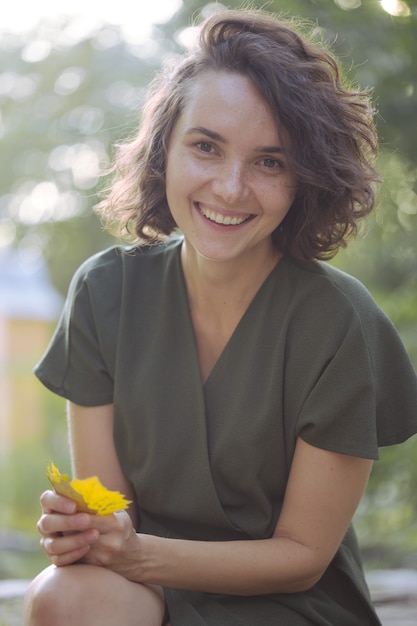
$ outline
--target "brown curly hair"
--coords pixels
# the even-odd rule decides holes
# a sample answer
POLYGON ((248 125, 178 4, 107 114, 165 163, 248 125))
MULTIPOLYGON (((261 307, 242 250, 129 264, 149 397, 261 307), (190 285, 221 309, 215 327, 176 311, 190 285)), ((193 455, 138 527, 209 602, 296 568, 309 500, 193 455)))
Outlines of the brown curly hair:
POLYGON ((187 92, 195 77, 206 71, 223 71, 239 73, 251 79, 269 105, 279 128, 284 128, 290 140, 289 165, 298 178, 298 190, 292 206, 280 227, 272 234, 275 246, 301 260, 330 259, 357 229, 357 222, 371 211, 375 203, 374 183, 380 179, 373 165, 378 147, 369 93, 343 86, 339 65, 332 54, 293 24, 272 14, 256 10, 226 10, 215 14, 202 22, 198 46, 173 66, 167 66, 151 83, 139 130, 133 139, 119 146, 114 167, 115 176, 107 198, 95 207, 115 235, 122 236, 130 235, 136 241, 154 243, 171 234, 176 226, 168 206, 165 193, 165 175, 167 146, 174 126, 185 105, 187 92))

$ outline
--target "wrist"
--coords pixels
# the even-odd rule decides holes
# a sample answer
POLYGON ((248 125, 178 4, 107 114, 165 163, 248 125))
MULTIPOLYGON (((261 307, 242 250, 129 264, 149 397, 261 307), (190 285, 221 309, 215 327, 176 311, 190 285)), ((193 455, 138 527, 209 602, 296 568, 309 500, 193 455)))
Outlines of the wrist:
POLYGON ((148 584, 156 583, 156 579, 157 575, 159 558, 158 555, 157 545, 160 538, 152 535, 137 533, 137 549, 138 558, 137 558, 139 574, 141 583, 148 584))

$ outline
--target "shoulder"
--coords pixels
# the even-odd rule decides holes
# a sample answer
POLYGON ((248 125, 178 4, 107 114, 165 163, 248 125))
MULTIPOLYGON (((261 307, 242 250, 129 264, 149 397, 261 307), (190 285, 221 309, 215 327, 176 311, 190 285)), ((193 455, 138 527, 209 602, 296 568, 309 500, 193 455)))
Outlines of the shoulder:
POLYGON ((376 302, 368 289, 356 278, 325 262, 300 263, 290 258, 286 258, 286 275, 288 299, 287 312, 287 321, 288 335, 297 345, 304 342, 320 352, 327 347, 332 352, 345 342, 360 343, 373 353, 378 352, 380 345, 389 342, 398 343, 398 334, 392 322, 376 302))
POLYGON ((113 246, 91 256, 80 265, 73 277, 70 290, 79 289, 83 286, 88 286, 89 289, 97 289, 99 285, 104 290, 111 288, 120 289, 126 278, 133 273, 137 275, 142 271, 146 276, 153 267, 157 271, 161 270, 168 263, 170 258, 175 257, 182 239, 174 237, 159 245, 130 247, 126 246, 113 246))
POLYGON ((317 262, 306 263, 298 262, 293 259, 288 259, 287 265, 294 287, 294 297, 315 310, 321 310, 322 314, 326 312, 335 315, 345 314, 352 315, 365 320, 369 317, 380 316, 385 316, 370 292, 358 279, 326 262, 317 262))

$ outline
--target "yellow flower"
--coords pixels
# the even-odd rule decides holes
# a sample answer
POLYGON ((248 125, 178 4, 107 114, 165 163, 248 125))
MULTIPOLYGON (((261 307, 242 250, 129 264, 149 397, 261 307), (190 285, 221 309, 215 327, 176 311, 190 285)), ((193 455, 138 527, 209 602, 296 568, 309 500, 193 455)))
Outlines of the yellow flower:
POLYGON ((117 511, 126 509, 131 502, 125 499, 125 497, 117 491, 111 491, 104 487, 97 476, 92 477, 85 479, 74 479, 70 481, 68 475, 62 474, 54 464, 50 462, 47 468, 46 474, 55 492, 74 501, 77 505, 77 510, 80 511, 100 515, 107 515, 117 511))

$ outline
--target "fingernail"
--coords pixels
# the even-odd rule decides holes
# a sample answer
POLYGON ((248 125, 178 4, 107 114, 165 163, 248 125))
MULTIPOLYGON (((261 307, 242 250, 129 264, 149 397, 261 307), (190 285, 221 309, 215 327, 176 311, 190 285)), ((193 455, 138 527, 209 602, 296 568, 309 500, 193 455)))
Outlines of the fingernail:
POLYGON ((88 528, 88 527, 90 523, 90 519, 88 515, 84 513, 80 513, 82 514, 77 515, 76 522, 77 526, 80 530, 83 529, 88 528))
POLYGON ((75 513, 76 511, 76 503, 69 500, 67 500, 64 504, 64 512, 70 514, 75 513))
POLYGON ((95 530, 91 530, 87 535, 87 541, 92 543, 96 541, 97 540, 99 535, 97 531, 95 530))

